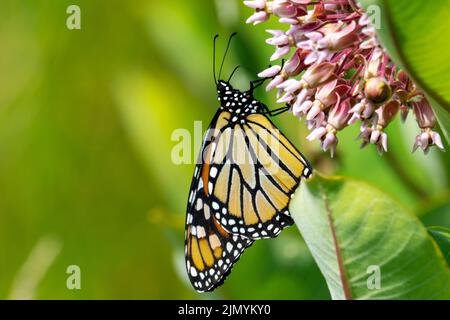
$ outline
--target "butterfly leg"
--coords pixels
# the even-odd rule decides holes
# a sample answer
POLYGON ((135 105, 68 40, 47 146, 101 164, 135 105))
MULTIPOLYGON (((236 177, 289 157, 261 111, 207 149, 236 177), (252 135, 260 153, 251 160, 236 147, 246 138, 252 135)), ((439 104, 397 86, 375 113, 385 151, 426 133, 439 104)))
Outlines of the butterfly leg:
MULTIPOLYGON (((271 77, 264 78, 256 80, 250 81, 250 86, 251 84, 250 90, 251 92, 255 89, 262 85, 266 80, 272 79, 279 75, 283 69, 285 61, 283 58, 280 70, 278 73, 271 77)), ((272 66, 270 65, 267 67, 269 68, 272 66)))
POLYGON ((271 79, 269 78, 263 78, 261 79, 250 81, 250 91, 252 91, 260 86, 268 79, 271 79))
POLYGON ((292 107, 289 105, 285 105, 285 106, 272 110, 267 109, 264 113, 265 114, 271 116, 275 116, 283 113, 289 110, 292 107))

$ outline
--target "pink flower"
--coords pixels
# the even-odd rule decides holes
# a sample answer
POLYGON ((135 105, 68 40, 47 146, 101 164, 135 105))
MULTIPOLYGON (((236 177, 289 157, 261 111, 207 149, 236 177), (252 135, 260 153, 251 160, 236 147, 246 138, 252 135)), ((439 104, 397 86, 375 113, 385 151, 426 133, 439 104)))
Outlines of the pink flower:
POLYGON ((314 88, 319 86, 329 81, 333 80, 337 77, 334 73, 337 65, 327 62, 321 62, 323 63, 315 64, 308 69, 307 69, 302 78, 302 80, 306 85, 306 86, 310 88, 314 88))
POLYGON ((336 51, 344 49, 352 45, 360 39, 357 32, 357 27, 355 21, 352 22, 339 31, 330 33, 318 41, 318 45, 320 49, 327 49, 331 51, 336 51))
POLYGON ((249 7, 255 9, 265 9, 266 7, 266 0, 255 0, 251 1, 244 1, 244 4, 249 7))
POLYGON ((363 146, 374 144, 380 154, 388 150, 386 128, 399 112, 403 121, 412 109, 421 132, 416 138, 413 150, 420 148, 426 153, 433 144, 443 150, 442 138, 434 130, 436 123, 435 115, 424 94, 403 70, 399 69, 379 43, 375 28, 371 23, 368 15, 352 0, 327 1, 323 0, 252 0, 243 3, 256 11, 246 22, 257 24, 265 21, 271 16, 278 17, 280 23, 290 25, 266 31, 272 35, 265 42, 276 49, 269 60, 288 59, 284 65, 271 67, 261 72, 258 76, 273 78, 267 85, 266 90, 277 90, 277 101, 289 105, 292 112, 297 118, 304 118, 311 133, 307 138, 311 140, 320 139, 323 150, 329 150, 333 154, 338 142, 336 133, 355 123, 360 122, 360 137, 363 146))
POLYGON ((387 101, 391 97, 392 93, 391 87, 387 81, 387 80, 381 77, 372 77, 367 80, 364 87, 364 92, 366 99, 375 104, 381 104, 387 101))
POLYGON ((281 70, 281 66, 275 65, 276 66, 272 66, 267 69, 266 69, 258 74, 258 77, 265 78, 270 78, 275 76, 279 74, 281 70))
POLYGON ((351 103, 350 99, 346 99, 331 109, 328 119, 328 123, 333 126, 336 130, 340 131, 348 125, 348 120, 350 116, 349 111, 351 107, 351 103))
POLYGON ((275 53, 271 56, 270 60, 273 61, 278 59, 286 55, 290 52, 292 47, 296 47, 298 41, 300 41, 303 36, 299 32, 299 28, 293 24, 290 29, 285 32, 281 30, 267 30, 265 31, 272 35, 272 37, 266 40, 266 44, 272 45, 276 47, 275 53))
POLYGON ((426 155, 429 151, 429 147, 433 145, 437 145, 436 146, 441 149, 445 149, 444 148, 440 135, 436 132, 435 132, 430 129, 425 129, 422 133, 416 136, 415 142, 413 148, 413 152, 415 152, 417 148, 421 148, 424 152, 426 155))
POLYGON ((308 51, 299 49, 297 49, 290 59, 286 61, 285 66, 284 64, 284 69, 287 76, 292 77, 296 76, 306 69, 306 64, 304 63, 305 57, 308 53, 308 51))
POLYGON ((372 126, 363 125, 360 135, 357 137, 363 140, 361 147, 364 147, 368 144, 375 144, 380 155, 384 152, 388 152, 387 143, 387 136, 384 130, 391 121, 392 121, 399 109, 399 105, 398 101, 392 100, 376 110, 372 122, 372 126))
POLYGON ((430 146, 435 145, 440 149, 444 149, 444 147, 440 135, 432 130, 436 124, 436 119, 433 111, 427 99, 423 98, 420 102, 417 102, 413 104, 414 113, 416 117, 417 122, 419 126, 422 130, 422 133, 416 136, 415 142, 413 148, 413 153, 417 148, 421 148, 424 152, 424 153, 428 153, 430 146))
POLYGON ((427 99, 425 98, 424 98, 420 100, 420 102, 413 103, 413 107, 417 122, 420 128, 424 129, 429 128, 433 128, 436 124, 436 119, 433 111, 427 99))
POLYGON ((288 1, 274 1, 272 5, 272 12, 277 16, 283 18, 292 18, 298 15, 298 6, 288 1))
POLYGON ((358 120, 366 120, 372 117, 373 113, 374 113, 375 109, 374 105, 367 100, 366 98, 362 98, 358 103, 356 103, 350 111, 352 115, 350 119, 349 120, 349 124, 353 124, 354 123, 358 120))
POLYGON ((327 122, 324 122, 323 125, 316 127, 307 138, 307 139, 311 141, 317 139, 321 140, 321 146, 324 151, 330 150, 331 157, 335 156, 334 155, 335 149, 338 143, 337 132, 341 130, 347 126, 349 116, 350 116, 349 112, 351 103, 349 99, 348 99, 336 105, 331 109, 327 122))
POLYGON ((311 52, 305 57, 305 65, 309 65, 313 63, 319 63, 324 61, 328 61, 332 56, 332 52, 326 49, 325 50, 321 47, 320 42, 324 37, 322 33, 315 31, 304 34, 306 39, 298 43, 297 46, 298 47, 311 52))
POLYGON ((269 15, 267 12, 263 11, 258 11, 256 12, 246 20, 246 23, 251 23, 254 25, 256 25, 266 21, 269 19, 269 15))
POLYGON ((336 104, 340 104, 341 96, 345 96, 349 89, 347 85, 343 84, 337 85, 339 80, 333 80, 324 85, 319 88, 315 94, 315 99, 308 109, 302 110, 302 112, 307 112, 306 119, 308 121, 312 121, 315 123, 320 123, 320 120, 325 118, 324 111, 336 104))

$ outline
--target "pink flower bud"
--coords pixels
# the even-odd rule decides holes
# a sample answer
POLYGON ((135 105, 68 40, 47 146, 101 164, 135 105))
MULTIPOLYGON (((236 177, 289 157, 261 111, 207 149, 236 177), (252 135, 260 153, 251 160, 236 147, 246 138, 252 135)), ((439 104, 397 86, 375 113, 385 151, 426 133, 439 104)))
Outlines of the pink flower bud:
POLYGON ((290 92, 293 93, 298 91, 303 88, 303 83, 294 79, 290 79, 290 80, 285 81, 284 85, 284 89, 286 92, 290 92))
POLYGON ((385 102, 391 97, 392 93, 391 88, 386 79, 379 77, 372 77, 366 81, 364 89, 364 93, 367 99, 371 102, 376 104, 380 104, 385 102))
POLYGON ((269 16, 265 11, 258 11, 256 12, 246 20, 246 23, 251 24, 249 23, 253 23, 253 25, 256 25, 260 23, 264 22, 268 20, 269 16))
POLYGON ((317 100, 315 100, 312 105, 306 116, 306 120, 310 121, 316 118, 322 111, 322 109, 323 105, 317 100))
POLYGON ((402 70, 400 70, 397 75, 397 80, 404 84, 407 84, 410 80, 408 75, 402 70))
POLYGON ((376 110, 377 116, 378 114, 378 119, 377 124, 383 127, 384 128, 388 127, 387 126, 393 119, 399 110, 400 104, 399 106, 399 102, 395 100, 392 100, 380 108, 376 110))
POLYGON ((258 72, 258 77, 263 78, 270 78, 275 76, 279 74, 281 70, 281 66, 277 65, 273 66, 272 66, 259 73, 258 72))
POLYGON ((323 105, 327 107, 335 104, 339 99, 347 94, 350 88, 347 84, 341 84, 337 85, 338 80, 333 80, 320 87, 317 91, 316 95, 316 99, 320 101, 323 105))
POLYGON ((303 64, 304 58, 304 56, 308 53, 300 49, 297 49, 290 59, 285 63, 284 68, 285 73, 290 77, 295 76, 302 72, 305 68, 306 67, 304 63, 303 64))
POLYGON ((334 72, 336 65, 328 62, 321 62, 323 63, 313 65, 305 72, 302 78, 308 85, 311 89, 319 86, 323 84, 336 78, 334 72))
POLYGON ((350 115, 349 111, 351 107, 350 99, 346 99, 332 108, 329 114, 328 119, 328 123, 332 125, 337 131, 341 130, 348 125, 348 121, 350 117, 350 115))
POLYGON ((294 18, 288 18, 282 17, 284 18, 280 18, 279 21, 280 23, 287 24, 295 25, 299 23, 299 20, 294 18))
POLYGON ((413 108, 416 118, 416 120, 420 128, 424 129, 427 128, 433 128, 436 124, 436 119, 433 111, 430 105, 428 99, 424 98, 419 102, 413 103, 413 108))
POLYGON ((334 132, 328 132, 322 144, 322 149, 325 151, 329 149, 330 150, 330 154, 333 159, 334 156, 335 148, 336 148, 338 141, 338 140, 334 132))
POLYGON ((293 114, 300 118, 304 116, 306 113, 311 107, 313 103, 312 101, 308 100, 305 101, 297 98, 293 106, 293 114))
POLYGON ((327 34, 327 36, 322 39, 318 41, 319 48, 323 49, 326 48, 333 51, 341 50, 350 46, 354 43, 359 40, 356 30, 356 24, 353 20, 352 22, 340 31, 327 34))
POLYGON ((248 7, 255 9, 264 9, 266 6, 266 0, 254 0, 252 1, 244 1, 244 5, 246 5, 248 7))
POLYGON ((277 1, 273 3, 272 8, 272 12, 277 16, 287 18, 291 18, 296 16, 297 14, 297 9, 296 5, 293 4, 288 2, 283 2, 277 1))
POLYGON ((413 148, 413 152, 415 152, 417 148, 421 148, 424 152, 426 154, 428 153, 430 145, 431 146, 436 145, 439 149, 443 150, 444 148, 440 135, 436 132, 433 131, 429 128, 425 129, 424 129, 422 133, 416 136, 415 142, 413 148))
POLYGON ((292 2, 298 4, 307 5, 312 1, 310 0, 289 0, 292 2))
POLYGON ((278 47, 273 55, 271 56, 270 61, 273 61, 278 59, 288 54, 289 53, 291 48, 288 46, 281 46, 283 47, 278 47))
POLYGON ((315 129, 305 138, 310 141, 322 138, 327 132, 326 128, 324 127, 320 127, 315 129))
POLYGON ((294 95, 291 93, 287 93, 285 94, 276 101, 279 103, 287 103, 294 99, 294 95))
POLYGON ((289 44, 289 40, 288 36, 287 36, 283 34, 279 36, 267 39, 266 42, 267 44, 277 46, 284 46, 289 44))
POLYGON ((285 81, 285 79, 280 75, 279 75, 274 78, 274 79, 270 81, 266 87, 266 91, 269 91, 275 88, 279 85, 285 81))

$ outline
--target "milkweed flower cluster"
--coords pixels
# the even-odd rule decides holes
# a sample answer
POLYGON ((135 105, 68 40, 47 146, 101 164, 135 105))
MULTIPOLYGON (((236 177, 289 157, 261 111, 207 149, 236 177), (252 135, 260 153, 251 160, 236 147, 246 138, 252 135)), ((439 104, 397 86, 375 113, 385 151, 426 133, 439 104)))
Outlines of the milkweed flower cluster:
POLYGON ((380 154, 388 151, 388 139, 385 129, 398 113, 403 121, 412 110, 421 131, 417 136, 413 147, 413 151, 420 147, 426 154, 433 145, 443 150, 443 145, 439 134, 434 130, 436 119, 429 102, 404 71, 399 70, 379 43, 369 17, 357 5, 353 0, 320 1, 298 0, 251 0, 243 3, 256 11, 247 19, 247 23, 257 24, 265 22, 272 16, 278 17, 280 23, 286 26, 283 30, 266 30, 272 36, 266 40, 267 44, 274 46, 275 51, 269 60, 287 59, 284 64, 271 66, 257 76, 272 78, 265 89, 278 91, 278 102, 288 104, 292 113, 300 119, 305 119, 311 132, 307 140, 320 140, 323 151, 329 150, 332 157, 338 142, 337 133, 355 122, 360 124, 360 133, 358 137, 362 142, 361 148, 373 143, 380 154))

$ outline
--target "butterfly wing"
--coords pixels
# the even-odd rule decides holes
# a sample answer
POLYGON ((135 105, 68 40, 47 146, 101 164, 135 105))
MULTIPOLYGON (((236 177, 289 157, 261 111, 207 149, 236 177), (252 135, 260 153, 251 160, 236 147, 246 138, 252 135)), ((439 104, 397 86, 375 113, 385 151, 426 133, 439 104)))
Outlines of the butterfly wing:
POLYGON ((201 292, 210 291, 221 284, 230 272, 233 264, 237 261, 244 250, 254 242, 252 240, 236 235, 232 235, 222 228, 211 214, 211 209, 207 199, 202 192, 198 192, 193 209, 191 218, 192 220, 187 223, 185 248, 186 252, 186 266, 190 280, 196 290, 201 292))
POLYGON ((239 258, 242 252, 254 242, 251 240, 237 235, 233 235, 228 232, 220 225, 212 214, 208 190, 209 181, 207 180, 209 172, 209 161, 215 148, 215 142, 220 137, 222 128, 226 123, 227 113, 218 113, 213 120, 210 127, 216 130, 209 130, 206 135, 201 150, 201 154, 196 166, 189 196, 186 220, 185 251, 186 267, 189 278, 195 289, 200 292, 211 291, 222 283, 230 272, 233 265, 239 258))
POLYGON ((231 233, 252 239, 269 238, 277 236, 282 229, 294 223, 288 211, 289 199, 297 187, 302 177, 308 177, 312 172, 311 167, 302 155, 274 125, 265 115, 258 113, 246 115, 245 120, 233 125, 228 124, 224 127, 215 142, 215 147, 209 164, 208 189, 214 216, 224 229, 231 233))

